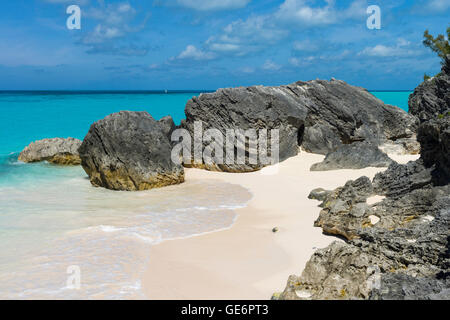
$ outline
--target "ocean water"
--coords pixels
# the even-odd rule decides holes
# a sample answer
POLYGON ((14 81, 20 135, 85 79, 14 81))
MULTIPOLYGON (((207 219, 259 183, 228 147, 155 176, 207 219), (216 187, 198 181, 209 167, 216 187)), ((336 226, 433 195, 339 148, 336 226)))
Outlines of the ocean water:
MULTIPOLYGON (((150 246, 165 240, 188 237, 229 228, 236 219, 235 209, 245 206, 252 195, 242 187, 211 181, 189 181, 180 185, 140 192, 117 192, 91 186, 86 174, 81 167, 61 167, 43 163, 25 164, 17 161, 18 153, 32 141, 52 137, 73 137, 82 139, 89 129, 90 124, 114 112, 122 110, 148 111, 156 120, 170 114, 178 124, 184 116, 184 108, 187 100, 200 93, 196 92, 158 93, 107 93, 0 92, 0 135, 1 139, 0 150, 0 298, 17 299, 37 298, 50 299, 108 298, 113 299, 142 298, 140 278, 150 258, 150 246), (80 269, 80 290, 68 288, 67 284, 72 266, 80 269)), ((387 103, 407 108, 408 94, 403 92, 374 92, 376 96, 387 103)))
POLYGON ((408 112, 409 109, 408 104, 409 96, 414 92, 410 91, 372 91, 371 93, 379 99, 383 101, 385 103, 391 105, 396 106, 402 109, 407 112, 408 112))

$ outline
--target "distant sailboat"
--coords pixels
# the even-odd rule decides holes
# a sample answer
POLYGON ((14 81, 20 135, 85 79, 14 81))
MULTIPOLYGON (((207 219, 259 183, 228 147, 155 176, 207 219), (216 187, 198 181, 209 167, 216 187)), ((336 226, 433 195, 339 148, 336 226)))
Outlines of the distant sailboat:
POLYGON ((167 88, 165 91, 166 95, 168 92, 167 88))

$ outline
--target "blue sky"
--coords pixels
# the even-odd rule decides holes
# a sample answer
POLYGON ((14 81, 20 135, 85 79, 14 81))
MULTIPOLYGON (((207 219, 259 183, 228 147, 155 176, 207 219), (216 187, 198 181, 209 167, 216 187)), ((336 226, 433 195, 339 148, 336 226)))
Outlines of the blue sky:
POLYGON ((440 70, 440 59, 422 44, 423 31, 428 28, 432 34, 443 33, 450 24, 450 0, 378 0, 282 0, 278 1, 260 0, 130 0, 126 1, 90 0, 2 0, 0 14, 0 90, 75 89, 111 90, 118 89, 215 89, 222 87, 256 85, 280 85, 302 80, 339 78, 355 85, 377 90, 413 89, 422 81, 424 73, 435 74, 440 70), (73 4, 79 5, 82 11, 81 30, 68 30, 66 8, 73 4), (378 5, 381 9, 381 30, 369 30, 366 25, 367 16, 366 10, 369 5, 378 5))

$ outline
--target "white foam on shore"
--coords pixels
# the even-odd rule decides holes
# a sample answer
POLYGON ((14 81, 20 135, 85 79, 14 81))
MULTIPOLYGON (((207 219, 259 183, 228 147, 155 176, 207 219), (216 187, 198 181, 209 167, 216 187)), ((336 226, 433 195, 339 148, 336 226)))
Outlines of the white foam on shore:
POLYGON ((8 225, 8 232, 0 234, 0 282, 2 286, 0 298, 11 299, 28 299, 32 298, 55 299, 117 299, 142 298, 140 280, 149 257, 149 246, 165 241, 186 238, 229 229, 236 220, 235 209, 244 207, 252 196, 244 187, 224 183, 205 181, 187 182, 181 185, 140 192, 119 192, 98 188, 93 188, 85 177, 81 168, 63 170, 43 164, 32 168, 41 170, 35 178, 17 185, 0 186, 0 200, 3 208, 0 225, 8 225), (70 290, 66 288, 67 275, 66 268, 72 265, 79 266, 81 271, 81 290, 70 290))

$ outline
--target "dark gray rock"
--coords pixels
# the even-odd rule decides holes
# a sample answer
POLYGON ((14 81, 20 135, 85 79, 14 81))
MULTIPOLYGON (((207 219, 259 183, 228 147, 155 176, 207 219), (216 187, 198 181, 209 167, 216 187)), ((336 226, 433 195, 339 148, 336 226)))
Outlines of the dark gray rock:
POLYGON ((369 217, 373 212, 366 202, 367 198, 373 193, 373 188, 370 179, 366 177, 362 177, 354 181, 349 181, 344 186, 337 189, 328 194, 321 205, 322 209, 317 220, 313 223, 315 227, 321 227, 325 234, 336 235, 350 240, 358 236, 358 230, 366 226, 371 226, 371 221, 369 217))
POLYGON ((343 145, 338 130, 327 123, 322 123, 320 122, 306 128, 305 128, 303 137, 302 142, 302 147, 307 151, 313 153, 321 154, 325 155, 335 150, 339 147, 343 145))
POLYGON ((435 170, 433 172, 435 183, 443 185, 450 183, 450 115, 446 115, 440 119, 433 119, 421 125, 418 132, 418 141, 420 142, 422 151, 421 154, 421 158, 426 167, 430 167, 435 166, 435 170))
POLYGON ((302 143, 307 151, 325 154, 335 149, 339 144, 335 141, 331 142, 332 147, 327 150, 323 148, 323 142, 316 136, 329 137, 332 132, 337 132, 340 141, 345 144, 366 140, 371 141, 378 145, 383 141, 411 137, 417 126, 417 120, 399 108, 387 105, 362 88, 352 86, 342 81, 336 80, 327 81, 318 80, 306 82, 299 82, 288 86, 299 98, 308 110, 308 116, 305 122, 305 132, 309 132, 307 128, 314 127, 313 134, 305 136, 302 143))
POLYGON ((114 190, 125 190, 130 191, 143 190, 180 183, 184 181, 184 171, 182 166, 174 164, 171 160, 171 145, 167 136, 167 132, 146 112, 136 112, 122 111, 108 116, 92 125, 79 150, 83 168, 89 176, 91 183, 95 186, 103 187, 114 190))
POLYGON ((176 126, 171 116, 165 116, 158 121, 158 123, 160 126, 165 135, 168 137, 168 138, 170 142, 171 138, 172 133, 176 128, 176 126))
POLYGON ((386 171, 376 174, 373 181, 374 188, 377 194, 384 195, 394 199, 414 190, 428 186, 431 184, 432 177, 430 169, 425 168, 423 161, 419 160, 420 161, 410 161, 408 164, 404 165, 396 163, 391 164, 386 171))
POLYGON ((326 248, 316 251, 306 265, 304 271, 300 277, 293 275, 289 277, 286 288, 278 298, 282 300, 322 300, 369 299, 372 289, 376 284, 377 271, 379 271, 379 266, 389 269, 390 265, 389 260, 382 261, 376 256, 361 250, 355 246, 341 242, 334 242, 326 248), (369 269, 368 266, 374 266, 369 269))
POLYGON ((327 154, 323 162, 315 164, 311 167, 311 171, 322 171, 342 169, 360 169, 368 167, 387 167, 394 162, 388 155, 383 152, 375 145, 365 142, 356 142, 349 145, 341 145, 338 149, 327 154))
POLYGON ((277 298, 284 299, 450 299, 450 215, 450 181, 445 179, 448 155, 445 151, 448 143, 446 132, 448 125, 446 118, 423 124, 419 133, 421 145, 421 159, 404 165, 394 163, 384 172, 377 174, 371 183, 367 176, 354 180, 328 194, 321 205, 322 209, 315 225, 322 228, 324 233, 336 235, 345 239, 346 243, 335 242, 326 248, 316 252, 308 262, 301 276, 290 276, 286 288, 277 298), (375 195, 385 195, 384 199, 372 205, 367 205, 367 199, 375 195))
POLYGON ((336 242, 324 249, 316 251, 307 264, 301 276, 291 276, 284 291, 278 299, 447 299, 450 289, 449 269, 450 265, 450 235, 450 186, 417 189, 406 194, 400 199, 387 198, 380 203, 352 214, 353 208, 361 204, 370 189, 365 178, 358 183, 352 182, 334 191, 334 197, 328 198, 324 202, 335 202, 324 207, 328 209, 338 208, 334 211, 321 212, 320 220, 325 233, 338 234, 347 237, 348 243, 336 242), (369 215, 377 215, 380 219, 378 223, 364 225, 363 218, 369 215), (338 201, 343 199, 349 202, 338 205, 338 201), (327 232, 330 228, 335 231, 327 232))
POLYGON ((323 201, 328 197, 331 192, 330 190, 326 190, 322 188, 319 188, 312 190, 307 198, 321 201, 323 201))
POLYGON ((417 278, 404 274, 394 273, 392 274, 387 274, 382 277, 380 289, 375 289, 371 292, 370 299, 373 300, 450 300, 450 279, 446 279, 442 280, 433 278, 417 278))
POLYGON ((59 138, 45 139, 33 142, 22 151, 19 155, 18 160, 29 163, 34 162, 47 161, 54 164, 65 165, 79 165, 81 162, 78 151, 81 144, 80 140, 68 137, 67 139, 59 138))
MULTIPOLYGON (((185 111, 186 115, 186 121, 184 125, 191 133, 194 138, 194 122, 201 121, 204 132, 208 129, 218 129, 225 138, 227 129, 239 129, 243 130, 254 129, 279 129, 279 156, 281 160, 297 155, 299 134, 303 133, 304 122, 307 110, 301 106, 295 95, 286 88, 280 87, 259 87, 220 89, 214 93, 203 94, 188 101, 185 111)), ((258 164, 251 164, 247 161, 243 164, 218 165, 194 164, 194 166, 212 170, 239 172, 255 171, 264 166, 258 159, 258 164)), ((250 147, 246 146, 246 154, 250 147)), ((235 155, 237 150, 235 145, 235 155)))
MULTIPOLYGON (((328 81, 317 80, 306 82, 300 82, 278 87, 257 87, 221 89, 214 93, 203 94, 190 100, 186 106, 186 120, 182 125, 193 134, 195 121, 201 121, 204 130, 211 128, 218 129, 224 137, 227 129, 280 129, 279 157, 281 161, 297 154, 299 145, 309 152, 325 154, 335 150, 341 145, 361 141, 370 141, 377 146, 389 141, 412 137, 417 130, 417 119, 398 108, 386 105, 364 89, 348 85, 342 81, 334 80, 328 81)), ((195 166, 213 170, 237 172, 258 170, 265 165, 260 162, 251 165, 247 161, 245 165, 207 165, 203 163, 195 166)), ((246 145, 246 153, 250 151, 246 145)))
POLYGON ((409 103, 409 112, 419 118, 422 122, 435 119, 440 115, 444 115, 450 113, 450 55, 448 55, 443 66, 441 73, 430 79, 425 81, 415 89, 414 93, 410 96, 409 103))
MULTIPOLYGON (((367 177, 362 177, 354 181, 350 181, 328 194, 321 204, 322 209, 315 224, 323 229, 324 233, 336 235, 345 239, 346 243, 335 242, 326 248, 317 251, 308 262, 301 276, 290 276, 285 290, 277 298, 286 299, 450 299, 450 208, 450 185, 449 172, 450 142, 449 117, 445 115, 438 116, 442 106, 448 107, 447 91, 450 87, 445 78, 449 71, 448 59, 442 73, 432 81, 421 85, 412 97, 412 112, 421 117, 422 123, 417 134, 417 139, 420 143, 421 156, 419 160, 404 165, 392 163, 387 170, 376 175, 371 183, 367 177), (367 203, 368 198, 375 195, 386 197, 372 206, 367 203)), ((391 143, 394 147, 400 146, 397 142, 403 139, 415 149, 415 143, 407 138, 400 138, 391 143)))

